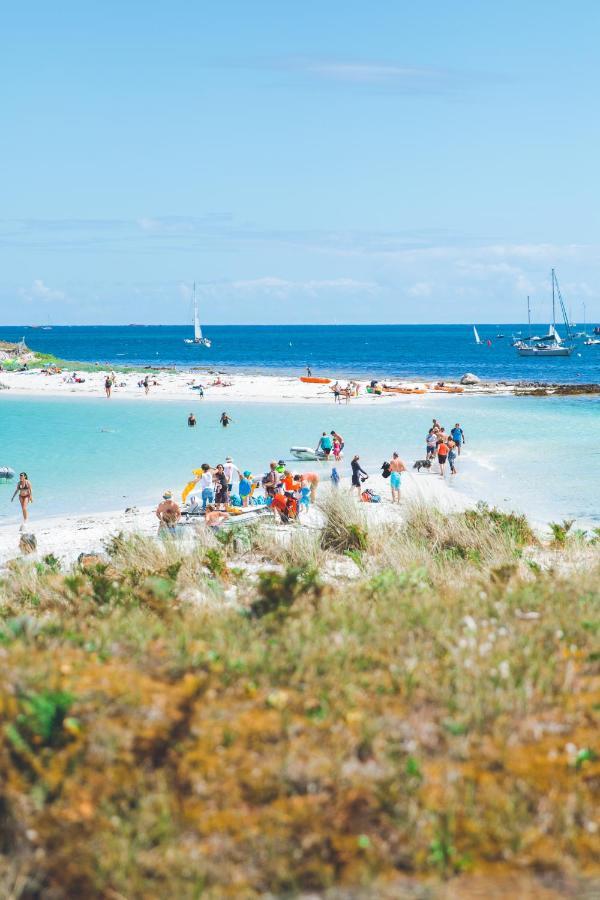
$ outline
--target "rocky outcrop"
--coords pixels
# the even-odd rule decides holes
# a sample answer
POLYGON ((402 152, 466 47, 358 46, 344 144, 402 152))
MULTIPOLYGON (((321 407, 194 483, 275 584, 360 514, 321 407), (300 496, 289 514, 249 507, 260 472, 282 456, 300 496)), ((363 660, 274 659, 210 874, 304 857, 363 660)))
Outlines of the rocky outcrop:
POLYGON ((465 373, 460 380, 460 385, 475 385, 480 383, 479 377, 472 373, 465 373))

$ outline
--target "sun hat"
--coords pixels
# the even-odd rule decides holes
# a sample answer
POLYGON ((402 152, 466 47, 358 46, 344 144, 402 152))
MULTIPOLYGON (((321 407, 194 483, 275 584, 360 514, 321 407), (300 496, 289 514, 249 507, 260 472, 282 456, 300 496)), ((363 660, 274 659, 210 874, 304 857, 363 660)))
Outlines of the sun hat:
POLYGON ((172 491, 170 490, 165 490, 163 493, 163 499, 171 499, 172 497, 172 491))
POLYGON ((227 456, 225 460, 226 463, 230 463, 233 462, 232 457, 228 456, 227 456))

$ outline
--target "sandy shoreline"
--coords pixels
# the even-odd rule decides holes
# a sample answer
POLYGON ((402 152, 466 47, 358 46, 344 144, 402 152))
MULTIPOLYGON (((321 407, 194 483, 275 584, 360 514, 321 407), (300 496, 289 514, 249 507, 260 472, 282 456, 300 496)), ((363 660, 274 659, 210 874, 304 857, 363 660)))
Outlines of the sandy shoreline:
MULTIPOLYGON (((231 374, 208 374, 185 371, 163 371, 150 377, 150 388, 148 396, 139 383, 145 376, 145 372, 117 373, 117 382, 109 402, 125 399, 132 400, 198 401, 198 393, 191 385, 204 385, 204 402, 217 402, 234 401, 251 403, 258 402, 274 403, 303 401, 333 403, 333 394, 329 385, 303 383, 298 376, 264 375, 239 373, 231 374)), ((0 384, 8 388, 8 392, 0 391, 0 400, 5 396, 90 398, 95 397, 105 399, 104 382, 108 369, 98 367, 98 371, 82 372, 83 383, 73 383, 68 380, 73 371, 47 376, 39 369, 17 372, 0 372, 0 384)), ((384 393, 380 395, 367 393, 366 388, 370 382, 364 379, 359 382, 359 396, 351 399, 352 405, 402 403, 429 396, 437 398, 487 394, 502 395, 514 393, 516 386, 484 383, 462 387, 455 382, 445 382, 444 386, 454 392, 435 389, 435 383, 418 381, 393 381, 394 385, 426 392, 415 394, 384 393)), ((338 379, 341 386, 348 384, 347 375, 338 379)))
MULTIPOLYGON (((136 532, 150 537, 157 534, 157 523, 154 506, 133 507, 129 511, 121 510, 93 513, 60 515, 35 519, 35 503, 30 509, 30 519, 22 532, 35 534, 37 541, 37 553, 27 558, 41 559, 44 555, 53 554, 65 565, 71 565, 81 553, 102 552, 105 542, 112 536, 121 532, 128 534, 136 532)), ((369 519, 374 522, 393 521, 401 522, 412 504, 425 504, 446 513, 457 512, 473 506, 473 501, 458 491, 451 488, 439 477, 426 475, 416 476, 409 472, 403 476, 402 504, 391 505, 389 485, 380 475, 370 475, 368 486, 383 497, 381 504, 361 504, 369 519)), ((0 525, 0 566, 19 556, 20 520, 0 525)), ((314 527, 317 511, 313 508, 304 522, 314 527)), ((350 479, 342 479, 340 490, 349 490, 350 479)), ((320 488, 320 497, 330 488, 326 484, 320 488)), ((190 541, 194 530, 190 527, 190 541)))

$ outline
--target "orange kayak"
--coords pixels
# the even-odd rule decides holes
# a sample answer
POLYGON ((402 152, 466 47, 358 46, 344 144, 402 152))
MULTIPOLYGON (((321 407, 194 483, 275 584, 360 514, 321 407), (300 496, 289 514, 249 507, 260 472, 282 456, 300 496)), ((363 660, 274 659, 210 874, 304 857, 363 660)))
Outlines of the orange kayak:
POLYGON ((433 389, 434 391, 452 393, 463 393, 465 388, 459 387, 447 387, 434 387, 433 389))
POLYGON ((385 392, 389 392, 403 394, 425 394, 427 390, 416 388, 408 388, 388 386, 384 385, 382 390, 385 392))
POLYGON ((300 381, 304 383, 323 384, 329 384, 332 380, 328 378, 311 377, 305 376, 300 377, 300 381))

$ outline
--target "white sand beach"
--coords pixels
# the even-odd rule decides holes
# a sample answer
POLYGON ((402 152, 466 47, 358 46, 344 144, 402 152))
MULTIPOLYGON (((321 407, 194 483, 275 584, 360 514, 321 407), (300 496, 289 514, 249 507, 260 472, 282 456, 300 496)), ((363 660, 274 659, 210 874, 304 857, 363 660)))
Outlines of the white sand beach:
MULTIPOLYGON (((343 388, 348 384, 348 376, 331 377, 330 384, 306 383, 297 376, 285 376, 268 374, 220 373, 205 373, 165 370, 148 376, 150 384, 148 396, 140 383, 147 374, 142 371, 116 374, 116 386, 112 389, 111 402, 121 399, 186 400, 198 395, 195 385, 203 385, 205 402, 221 402, 225 401, 283 403, 303 401, 333 403, 332 386, 337 379, 343 388)), ((77 373, 82 380, 79 384, 72 377, 74 369, 56 374, 45 374, 39 367, 17 372, 0 372, 0 383, 14 395, 44 397, 105 397, 104 382, 109 370, 100 367, 96 370, 77 373)), ((394 381, 393 385, 406 390, 414 390, 422 393, 368 393, 366 389, 370 381, 358 380, 358 396, 350 399, 351 404, 381 404, 405 402, 431 395, 437 397, 480 394, 506 394, 514 392, 514 386, 482 383, 463 387, 456 383, 444 382, 444 389, 437 388, 436 384, 417 381, 394 381)), ((346 402, 342 395, 341 402, 346 402)))
MULTIPOLYGON (((158 526, 154 506, 81 515, 54 516, 36 520, 34 504, 30 509, 31 517, 21 532, 19 521, 0 526, 0 566, 22 555, 19 549, 19 540, 22 533, 33 533, 37 541, 37 552, 27 558, 40 559, 51 553, 66 565, 72 564, 80 554, 103 552, 104 543, 119 532, 130 534, 135 532, 148 536, 156 535, 158 526)), ((391 505, 389 485, 380 475, 371 475, 368 485, 383 498, 380 504, 361 504, 371 522, 402 521, 409 507, 415 504, 426 504, 447 513, 463 510, 473 505, 473 501, 450 487, 439 477, 404 473, 401 505, 391 505)), ((313 507, 293 528, 306 524, 313 527, 319 524, 318 509, 313 507)), ((339 490, 349 490, 349 479, 342 479, 339 490)), ((320 497, 331 488, 327 485, 320 488, 320 497)), ((194 530, 190 527, 190 541, 194 530)), ((204 527, 201 521, 195 527, 204 527)))

